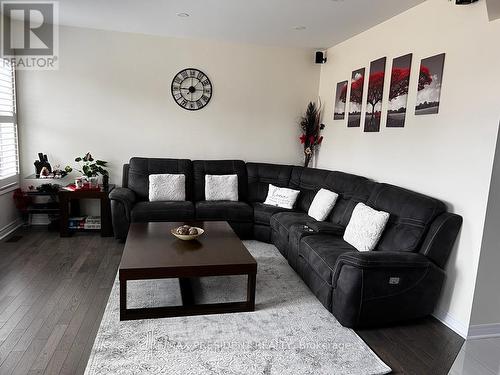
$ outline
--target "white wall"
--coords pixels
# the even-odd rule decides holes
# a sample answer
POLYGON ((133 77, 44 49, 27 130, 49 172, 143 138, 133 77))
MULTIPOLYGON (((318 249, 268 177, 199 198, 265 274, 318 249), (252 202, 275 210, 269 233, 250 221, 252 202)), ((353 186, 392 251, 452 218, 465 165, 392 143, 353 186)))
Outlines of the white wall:
POLYGON ((62 27, 60 31, 60 69, 56 71, 18 72, 19 127, 23 176, 32 173, 32 163, 39 151, 47 153, 52 164, 71 162, 76 156, 91 150, 95 156, 111 162, 111 181, 120 183, 121 165, 132 156, 215 159, 213 158, 240 158, 244 160, 295 163, 301 161, 297 118, 310 100, 317 99, 320 68, 314 64, 312 50, 277 48, 196 40, 158 37, 135 34, 62 27), (214 93, 211 102, 203 110, 192 112, 181 109, 173 100, 170 91, 171 80, 177 72, 186 67, 196 67, 205 72, 212 81, 214 93))
POLYGON ((480 251, 499 118, 500 84, 500 49, 491 47, 497 45, 500 34, 500 22, 488 22, 485 0, 469 6, 455 6, 451 1, 429 0, 424 3, 347 41, 328 50, 328 62, 321 70, 320 95, 326 105, 323 121, 327 124, 323 145, 318 160, 318 167, 338 169, 370 177, 376 180, 392 183, 433 196, 447 202, 450 210, 464 216, 462 232, 447 267, 447 282, 436 314, 463 335, 467 333, 472 304, 476 274, 480 251), (346 121, 333 121, 333 103, 336 83, 350 78, 351 72, 361 67, 368 68, 371 61, 387 55, 388 60, 387 73, 391 70, 392 58, 413 52, 413 71, 410 87, 406 128, 385 128, 387 102, 390 74, 386 74, 385 96, 381 131, 377 133, 363 133, 362 128, 346 128, 346 121), (415 117, 416 81, 420 59, 444 52, 446 55, 440 114, 415 117))
POLYGON ((9 191, 0 195, 0 240, 21 224, 19 214, 15 206, 13 199, 13 192, 9 191))

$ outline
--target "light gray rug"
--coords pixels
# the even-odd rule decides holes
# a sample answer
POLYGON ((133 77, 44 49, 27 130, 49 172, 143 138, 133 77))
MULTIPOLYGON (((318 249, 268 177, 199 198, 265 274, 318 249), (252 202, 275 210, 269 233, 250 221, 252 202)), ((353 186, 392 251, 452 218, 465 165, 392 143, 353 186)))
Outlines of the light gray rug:
MULTIPOLYGON (((246 313, 214 315, 119 322, 119 284, 115 281, 87 366, 86 374, 154 374, 185 375, 218 374, 335 374, 366 375, 385 374, 391 371, 352 330, 345 328, 323 307, 274 246, 254 241, 244 241, 245 245, 258 262, 256 301, 256 312, 246 313)), ((130 282, 128 305, 133 307, 180 303, 179 285, 176 279, 130 282)), ((200 285, 202 292, 198 297, 202 302, 244 300, 246 291, 246 281, 244 277, 202 278, 200 285)))

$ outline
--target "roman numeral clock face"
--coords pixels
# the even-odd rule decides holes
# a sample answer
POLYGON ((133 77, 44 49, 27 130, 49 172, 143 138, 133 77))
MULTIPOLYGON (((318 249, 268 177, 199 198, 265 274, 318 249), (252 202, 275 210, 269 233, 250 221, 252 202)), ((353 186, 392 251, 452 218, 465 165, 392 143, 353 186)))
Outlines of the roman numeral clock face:
POLYGON ((174 99, 178 105, 187 110, 198 110, 206 106, 210 101, 212 94, 212 85, 208 77, 204 73, 197 69, 189 68, 190 69, 185 69, 178 73, 174 78, 171 85, 171 91, 174 99))

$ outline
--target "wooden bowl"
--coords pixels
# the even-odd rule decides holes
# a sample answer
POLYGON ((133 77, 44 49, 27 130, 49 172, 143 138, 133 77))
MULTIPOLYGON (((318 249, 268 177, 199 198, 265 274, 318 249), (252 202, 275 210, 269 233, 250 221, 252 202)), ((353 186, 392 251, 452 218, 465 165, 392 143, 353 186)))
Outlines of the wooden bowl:
POLYGON ((171 229, 171 234, 175 236, 177 238, 184 241, 188 241, 196 239, 204 233, 204 229, 198 227, 194 227, 192 228, 196 228, 198 232, 198 234, 194 235, 183 235, 176 233, 176 229, 178 228, 171 229))

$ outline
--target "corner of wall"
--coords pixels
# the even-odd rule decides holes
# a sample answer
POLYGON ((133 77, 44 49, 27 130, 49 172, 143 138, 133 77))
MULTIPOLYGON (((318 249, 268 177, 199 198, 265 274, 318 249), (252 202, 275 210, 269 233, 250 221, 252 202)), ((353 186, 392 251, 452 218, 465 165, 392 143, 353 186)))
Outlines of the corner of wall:
POLYGON ((433 315, 436 319, 458 334, 465 339, 468 337, 469 327, 461 321, 450 314, 450 313, 442 311, 436 311, 433 315))

